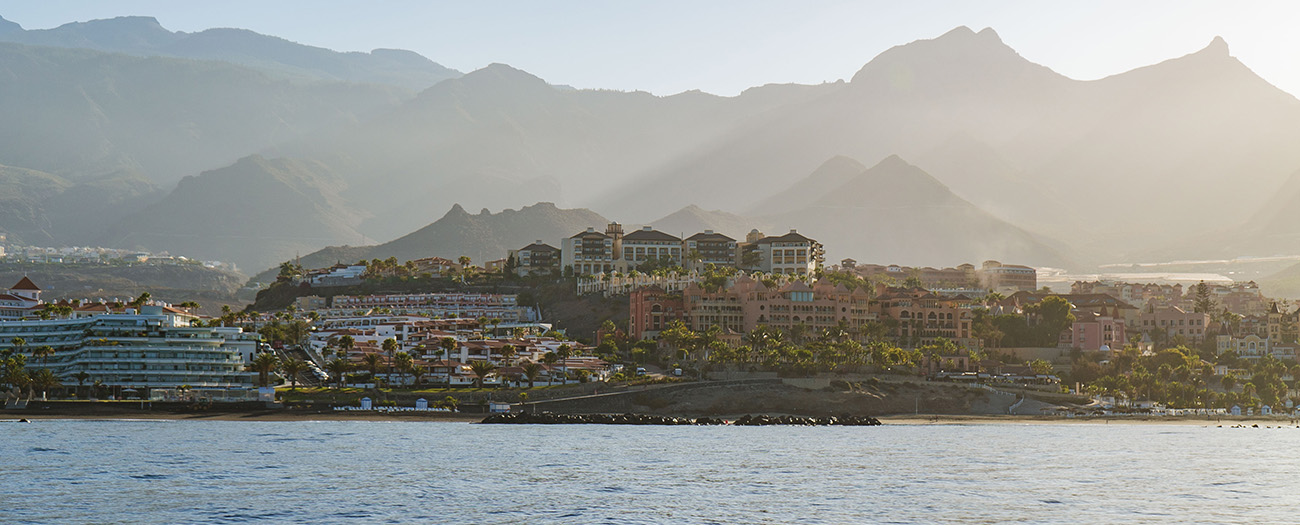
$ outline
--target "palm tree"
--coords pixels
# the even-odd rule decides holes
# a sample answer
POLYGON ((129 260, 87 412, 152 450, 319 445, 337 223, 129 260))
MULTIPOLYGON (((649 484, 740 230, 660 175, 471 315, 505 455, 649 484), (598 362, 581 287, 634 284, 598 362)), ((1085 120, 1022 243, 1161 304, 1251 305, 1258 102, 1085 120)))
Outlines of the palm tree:
POLYGON ((529 381, 529 388, 533 388, 535 384, 535 380, 540 374, 543 369, 539 363, 529 362, 524 364, 522 368, 524 376, 529 381))
POLYGON ((350 363, 345 358, 336 358, 326 362, 326 370, 336 378, 338 388, 342 388, 345 378, 345 376, 351 367, 350 363))
POLYGON ((347 352, 349 352, 355 347, 355 339, 350 335, 345 335, 338 339, 338 349, 343 353, 340 357, 346 358, 347 352))
POLYGON ((503 362, 507 367, 513 363, 513 358, 518 354, 514 345, 507 344, 501 348, 500 353, 503 362))
POLYGON ((412 356, 408 353, 403 351, 395 353, 394 362, 395 368, 402 374, 403 384, 405 376, 408 373, 414 368, 414 361, 412 356))
POLYGON ((36 348, 32 353, 32 357, 39 359, 43 367, 47 363, 47 359, 55 353, 55 349, 47 345, 36 348))
POLYGON ((275 355, 269 352, 265 352, 257 355, 252 362, 247 365, 247 369, 258 373, 258 380, 259 386, 264 387, 268 386, 270 374, 277 369, 278 364, 278 360, 275 355))
POLYGON ((421 385, 423 376, 429 371, 423 366, 413 363, 409 370, 413 377, 413 388, 417 388, 421 385))
POLYGON ((377 389, 379 384, 377 374, 379 369, 383 363, 383 359, 378 353, 367 353, 363 359, 363 367, 370 372, 371 380, 376 386, 377 389))
POLYGON ((31 375, 31 388, 34 390, 39 389, 41 392, 41 399, 46 401, 46 394, 49 389, 61 386, 59 379, 54 375, 52 371, 47 368, 42 368, 31 375))
POLYGON ((483 383, 487 376, 496 370, 496 366, 489 361, 483 360, 476 360, 470 363, 470 367, 476 375, 475 383, 478 388, 483 388, 483 383))
POLYGON ((557 349, 556 354, 562 367, 562 371, 565 375, 567 382, 567 359, 573 355, 573 352, 571 346, 567 344, 561 344, 557 349))
MULTIPOLYGON (((457 341, 451 337, 444 337, 439 341, 439 345, 443 350, 444 356, 444 361, 448 363, 450 362, 450 352, 458 346, 457 341)), ((450 387, 451 376, 449 371, 447 382, 450 387)))
POLYGON ((77 380, 78 384, 78 396, 81 397, 81 391, 83 390, 85 381, 90 378, 90 374, 84 371, 80 371, 73 375, 73 378, 77 380))
POLYGON ((388 366, 387 378, 391 380, 394 362, 395 354, 399 347, 397 341, 393 338, 388 338, 382 342, 382 350, 388 355, 387 368, 388 366))
MULTIPOLYGON (((543 356, 542 360, 548 367, 552 367, 557 362, 559 358, 557 354, 552 351, 547 351, 543 356)), ((555 375, 552 369, 548 375, 548 386, 550 386, 555 375)))
POLYGON ((307 363, 301 360, 292 358, 281 361, 279 368, 282 373, 291 381, 291 389, 296 390, 299 375, 307 370, 307 363))

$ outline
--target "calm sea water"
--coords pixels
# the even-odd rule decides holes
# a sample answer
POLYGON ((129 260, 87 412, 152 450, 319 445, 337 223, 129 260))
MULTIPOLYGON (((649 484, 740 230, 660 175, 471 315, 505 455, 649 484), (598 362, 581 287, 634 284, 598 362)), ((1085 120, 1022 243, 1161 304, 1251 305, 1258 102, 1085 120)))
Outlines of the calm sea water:
POLYGON ((719 427, 486 426, 463 423, 394 422, 46 421, 0 424, 0 523, 227 523, 261 521, 292 523, 895 523, 973 522, 1134 523, 1300 523, 1300 429, 1241 429, 1146 425, 895 425, 847 428, 719 427))

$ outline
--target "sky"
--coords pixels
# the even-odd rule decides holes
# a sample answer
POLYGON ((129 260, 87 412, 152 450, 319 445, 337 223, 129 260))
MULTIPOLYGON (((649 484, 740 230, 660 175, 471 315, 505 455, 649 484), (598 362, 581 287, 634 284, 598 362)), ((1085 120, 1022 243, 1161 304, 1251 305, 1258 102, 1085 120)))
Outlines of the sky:
POLYGON ((662 96, 693 89, 730 96, 750 87, 771 83, 819 83, 847 79, 873 57, 892 46, 940 35, 962 24, 977 31, 989 26, 1024 57, 1077 80, 1095 79, 1191 53, 1205 47, 1216 35, 1226 38, 1232 54, 1269 82, 1293 94, 1300 94, 1300 34, 1293 26, 1300 17, 1300 2, 1118 1, 1062 2, 1034 1, 889 1, 802 0, 504 1, 498 0, 460 1, 227 0, 220 2, 185 2, 150 0, 6 0, 0 3, 0 16, 30 29, 50 28, 69 22, 129 15, 154 16, 167 29, 191 32, 214 27, 236 27, 341 51, 367 51, 377 48, 410 49, 446 66, 467 72, 498 61, 522 69, 553 83, 577 87, 648 91, 662 96))

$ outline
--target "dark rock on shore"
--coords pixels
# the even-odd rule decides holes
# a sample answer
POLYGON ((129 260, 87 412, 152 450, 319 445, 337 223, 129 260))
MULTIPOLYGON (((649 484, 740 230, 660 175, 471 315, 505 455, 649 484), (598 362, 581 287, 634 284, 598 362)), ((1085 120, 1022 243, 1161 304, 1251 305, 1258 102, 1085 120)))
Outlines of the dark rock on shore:
POLYGON ((697 419, 651 415, 631 414, 557 414, 547 412, 533 414, 522 412, 492 414, 480 422, 484 424, 596 424, 619 425, 724 425, 728 424, 742 426, 791 425, 810 426, 874 426, 881 425, 880 421, 873 417, 850 416, 830 417, 770 416, 763 415, 755 416, 746 415, 731 423, 719 418, 702 417, 697 419))

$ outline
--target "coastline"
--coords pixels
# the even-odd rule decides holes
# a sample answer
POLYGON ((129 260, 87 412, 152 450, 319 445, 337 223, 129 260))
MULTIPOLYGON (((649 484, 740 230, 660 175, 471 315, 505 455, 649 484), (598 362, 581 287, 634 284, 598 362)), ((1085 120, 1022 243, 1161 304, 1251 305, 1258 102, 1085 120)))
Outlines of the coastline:
POLYGON ((396 421, 451 422, 469 423, 481 421, 486 414, 431 412, 427 413, 411 412, 387 413, 351 411, 316 411, 281 409, 247 410, 214 410, 199 412, 183 412, 163 410, 117 410, 105 410, 99 406, 90 409, 72 410, 0 410, 0 421, 33 420, 105 420, 214 421, 396 421))
POLYGON ((941 415, 905 414, 878 417, 886 425, 975 425, 1016 423, 1029 425, 1037 424, 1106 425, 1165 425, 1209 427, 1243 425, 1248 426, 1257 424, 1261 426, 1284 427, 1296 426, 1300 429, 1300 422, 1291 418, 1281 417, 1271 418, 1256 416, 1225 416, 1208 418, 1204 416, 1171 416, 1167 417, 1145 416, 1104 416, 1083 418, 1078 417, 1015 415, 957 415, 945 414, 941 415))
MULTIPOLYGON (((0 422, 14 422, 22 419, 33 420, 148 420, 171 421, 266 421, 273 422, 296 421, 453 422, 460 423, 477 423, 489 414, 450 413, 331 411, 280 409, 238 410, 214 410, 199 412, 98 407, 82 407, 76 410, 0 410, 0 422)), ((1166 425, 1216 427, 1220 426, 1255 425, 1274 427, 1300 427, 1300 421, 1282 417, 1270 418, 1257 416, 1223 417, 1211 418, 1191 416, 1171 417, 1136 416, 1116 416, 1081 418, 1049 416, 987 414, 983 415, 942 414, 897 414, 877 417, 885 425, 998 425, 1012 424, 1129 425, 1166 425)), ((720 417, 729 421, 739 417, 739 414, 720 417)))

